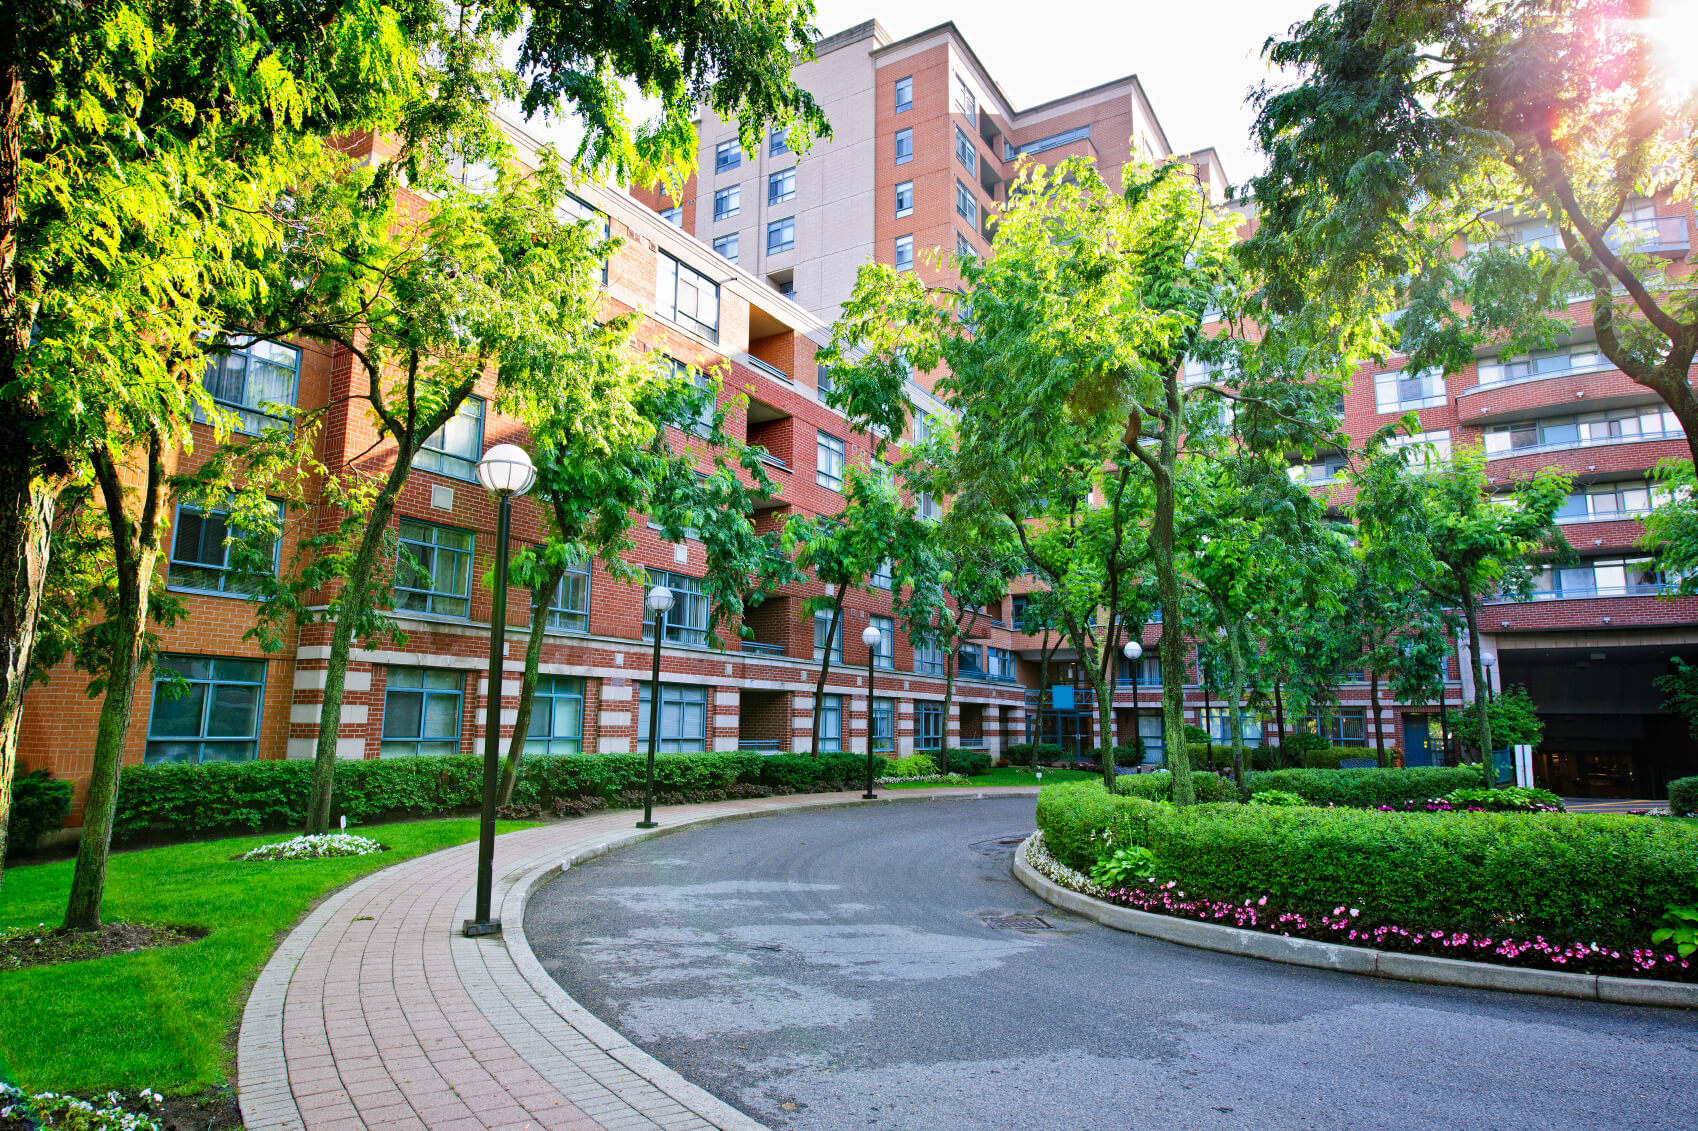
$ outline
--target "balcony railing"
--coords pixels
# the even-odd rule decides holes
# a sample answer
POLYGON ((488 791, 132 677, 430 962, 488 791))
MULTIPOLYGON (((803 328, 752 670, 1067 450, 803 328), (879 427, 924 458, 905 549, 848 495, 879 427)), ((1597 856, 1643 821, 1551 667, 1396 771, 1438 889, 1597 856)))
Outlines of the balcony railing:
POLYGON ((1487 457, 1490 461, 1569 450, 1634 443, 1685 439, 1684 430, 1678 428, 1657 432, 1642 432, 1638 434, 1585 438, 1519 447, 1497 451, 1487 450, 1487 457))
POLYGON ((1685 215, 1672 215, 1620 221, 1611 227, 1605 239, 1614 250, 1626 248, 1639 252, 1650 253, 1689 250, 1690 243, 1685 215))
POLYGON ((1498 597, 1486 600, 1485 604, 1500 605, 1543 602, 1561 600, 1573 600, 1641 596, 1654 596, 1673 591, 1677 586, 1670 582, 1655 582, 1565 591, 1536 591, 1525 598, 1498 597))
POLYGON ((762 462, 770 466, 787 471, 791 470, 788 463, 783 459, 772 454, 764 448, 756 448, 757 452, 762 462))
POLYGON ((781 746, 779 740, 739 740, 739 749, 752 752, 771 754, 780 752, 781 746))
POLYGON ((742 651, 766 655, 782 656, 786 654, 785 645, 757 641, 745 640, 741 644, 742 651))
POLYGON ((747 366, 786 384, 793 384, 791 378, 783 371, 769 363, 751 354, 744 353, 739 359, 747 366))

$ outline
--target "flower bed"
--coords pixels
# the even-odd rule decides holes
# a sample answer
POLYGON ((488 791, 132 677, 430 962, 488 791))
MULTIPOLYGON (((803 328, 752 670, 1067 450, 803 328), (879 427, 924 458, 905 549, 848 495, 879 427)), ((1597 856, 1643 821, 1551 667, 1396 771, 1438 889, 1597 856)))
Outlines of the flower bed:
POLYGON ((1209 899, 1183 891, 1175 880, 1112 887, 1103 885, 1056 859, 1048 850, 1040 830, 1022 846, 1027 864, 1058 885, 1097 899, 1146 912, 1286 936, 1373 949, 1547 970, 1698 982, 1698 970, 1672 950, 1649 947, 1618 949, 1594 943, 1557 943, 1538 936, 1530 938, 1410 927, 1377 921, 1360 908, 1339 905, 1324 913, 1306 913, 1281 906, 1267 895, 1236 901, 1209 899))
POLYGON ((941 783, 955 785, 971 784, 966 776, 954 773, 935 773, 921 776, 886 776, 877 778, 874 784, 884 786, 926 783, 941 783))
POLYGON ((289 861, 366 855, 386 851, 385 846, 374 840, 347 833, 333 833, 298 836, 289 840, 260 846, 241 855, 239 859, 246 861, 289 861))
POLYGON ((49 1091, 31 1093, 0 1081, 0 1128, 64 1128, 70 1131, 160 1131, 160 1123, 152 1113, 164 1102, 159 1093, 144 1089, 137 1098, 146 1110, 128 1111, 123 1095, 115 1091, 108 1093, 96 1103, 49 1091))

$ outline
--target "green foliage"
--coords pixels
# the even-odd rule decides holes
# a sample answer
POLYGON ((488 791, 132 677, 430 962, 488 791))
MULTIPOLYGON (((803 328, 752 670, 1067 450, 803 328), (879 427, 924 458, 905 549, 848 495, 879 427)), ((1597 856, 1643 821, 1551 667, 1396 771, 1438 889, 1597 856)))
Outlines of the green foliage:
POLYGON ((1154 854, 1142 846, 1127 846, 1117 848, 1101 857, 1090 869, 1090 876, 1095 883, 1110 889, 1120 887, 1133 880, 1153 881, 1157 878, 1158 864, 1154 854))
POLYGON ((1061 760, 1064 753, 1063 749, 1058 745, 1046 743, 1016 743, 1005 747, 1002 760, 1013 766, 1029 766, 1049 764, 1061 760))
MULTIPOLYGON (((1163 770, 1147 774, 1123 775, 1116 779, 1116 794, 1152 800, 1172 801, 1173 784, 1171 771, 1163 770)), ((1192 776, 1196 801, 1200 803, 1228 800, 1235 795, 1235 786, 1225 778, 1212 772, 1194 772, 1192 776)))
POLYGON ((1665 911, 1661 925, 1652 933, 1651 941, 1658 946, 1673 941, 1681 958, 1687 958, 1698 950, 1698 906, 1670 906, 1665 911))
POLYGON ((1674 670, 1653 680, 1653 686, 1666 697, 1661 709, 1680 715, 1688 722, 1689 734, 1698 739, 1698 666, 1691 665, 1676 655, 1669 660, 1674 670))
POLYGON ((937 762, 930 754, 918 753, 890 760, 882 777, 908 778, 932 776, 939 773, 937 762))
POLYGON ((948 764, 950 772, 973 776, 979 776, 989 773, 992 767, 992 757, 987 751, 952 748, 947 751, 948 764))
POLYGON ((1323 736, 1301 732, 1286 735, 1282 747, 1287 759, 1302 764, 1305 756, 1311 751, 1324 751, 1330 749, 1330 741, 1323 736))
POLYGON ((1117 767, 1126 768, 1134 768, 1142 765, 1147 757, 1143 744, 1140 740, 1135 746, 1118 746, 1113 747, 1114 762, 1117 767))
POLYGON ((1253 797, 1265 790, 1295 793, 1314 805, 1368 808, 1439 797, 1458 789, 1476 786, 1479 781, 1479 770, 1467 767, 1441 768, 1418 767, 1399 769, 1290 769, 1252 774, 1250 782, 1253 797))
POLYGON ((1306 799, 1296 793, 1273 789, 1266 789, 1252 793, 1251 802, 1257 804, 1289 807, 1307 805, 1306 799))
POLYGON ((1511 786, 1491 789, 1476 787, 1458 789, 1444 795, 1443 799, 1456 808, 1480 807, 1489 811, 1565 811, 1565 806, 1561 796, 1540 788, 1511 786))
POLYGON ((1210 741, 1210 736, 1205 729, 1194 724, 1186 723, 1183 729, 1184 741, 1190 746, 1206 746, 1210 741))
MULTIPOLYGON (((1537 746, 1543 736, 1544 724, 1524 685, 1507 686, 1500 694, 1494 694, 1488 706, 1489 726, 1494 749, 1503 749, 1522 744, 1537 746)), ((1452 730, 1465 746, 1476 751, 1480 749, 1477 713, 1464 711, 1452 716, 1452 730)))
POLYGON ((1374 750, 1366 747, 1337 747, 1325 745, 1306 744, 1302 751, 1299 763, 1305 769, 1317 769, 1338 770, 1342 759, 1370 758, 1374 757, 1374 750))
POLYGON ((1668 783, 1667 790, 1670 813, 1675 816, 1691 816, 1698 815, 1698 776, 1673 779, 1668 783))
POLYGON ((40 769, 14 778, 12 786, 13 791, 5 842, 7 860, 32 853, 43 835, 59 828, 71 807, 73 794, 71 782, 53 779, 50 770, 40 769))
POLYGON ((1165 877, 1196 896, 1236 901, 1267 896, 1285 906, 1313 912, 1343 905, 1363 908, 1379 922, 1463 930, 1495 937, 1506 934, 1619 946, 1642 946, 1667 904, 1690 905, 1698 892, 1691 862, 1698 850, 1698 827, 1610 814, 1409 813, 1248 805, 1198 806, 1174 810, 1139 798, 1110 796, 1092 782, 1044 788, 1037 809, 1038 824, 1056 858, 1082 871, 1115 847, 1140 846, 1155 852, 1165 877))

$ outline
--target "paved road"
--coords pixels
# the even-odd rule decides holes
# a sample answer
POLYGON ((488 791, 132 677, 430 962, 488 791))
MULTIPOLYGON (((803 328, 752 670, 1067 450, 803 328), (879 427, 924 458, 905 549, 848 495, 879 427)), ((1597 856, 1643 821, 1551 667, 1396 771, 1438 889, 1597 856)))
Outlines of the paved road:
POLYGON ((1032 830, 1032 799, 997 799, 793 813, 677 833, 574 868, 533 897, 525 925, 539 958, 564 989, 669 1067, 776 1128, 826 1129, 1298 1129, 1698 1129, 1698 1015, 1387 982, 1213 954, 1133 936, 1060 915, 1011 880, 1011 842, 1032 830), (1052 929, 991 929, 986 916, 1041 915, 1052 929))

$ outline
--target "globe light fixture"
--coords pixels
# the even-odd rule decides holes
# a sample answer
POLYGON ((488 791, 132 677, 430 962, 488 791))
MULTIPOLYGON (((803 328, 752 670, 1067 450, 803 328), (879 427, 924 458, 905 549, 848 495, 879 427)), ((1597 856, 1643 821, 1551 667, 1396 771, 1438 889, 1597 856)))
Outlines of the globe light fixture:
POLYGON ((1139 701, 1140 683, 1137 665, 1143 654, 1143 648, 1140 642, 1130 638, 1123 647, 1123 654, 1132 665, 1131 676, 1134 698, 1133 732, 1140 751, 1142 751, 1143 743, 1140 724, 1140 705, 1139 701))
POLYGON ((508 499, 525 495, 535 482, 536 469, 528 454, 516 445, 503 443, 490 448, 476 466, 477 479, 484 488, 499 499, 508 499))
POLYGON ((875 691, 875 663, 882 640, 882 632, 870 622, 861 632, 861 640, 868 650, 868 732, 866 758, 866 788, 862 799, 870 800, 878 798, 873 789, 874 779, 874 768, 873 699, 875 691))
POLYGON ((659 681, 661 645, 664 635, 666 615, 675 604, 675 596, 668 587, 657 585, 649 590, 645 597, 645 606, 653 613, 653 645, 650 689, 651 695, 645 790, 644 815, 637 828, 653 828, 658 826, 652 817, 655 761, 660 718, 661 692, 659 681))

